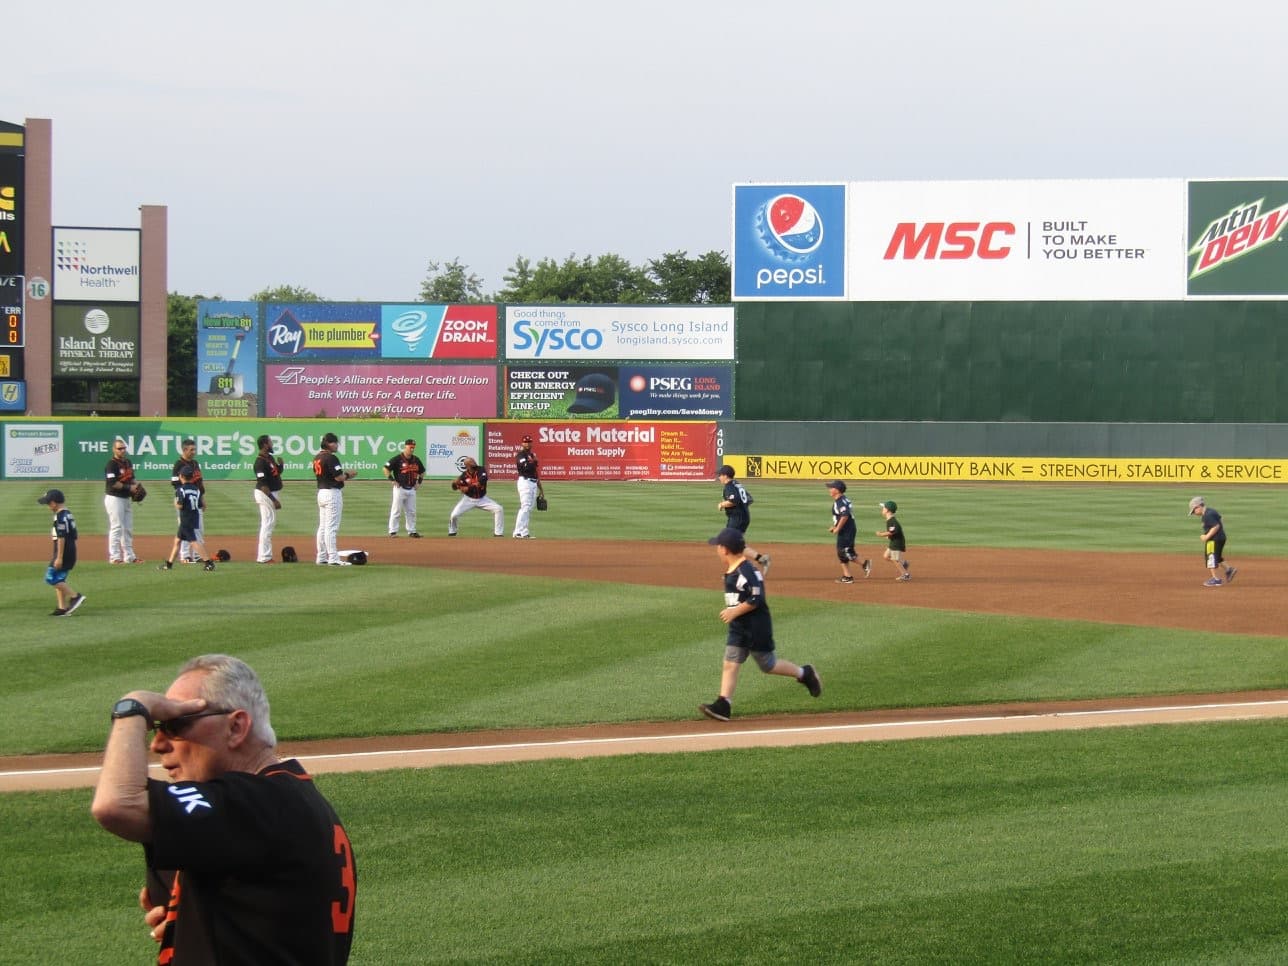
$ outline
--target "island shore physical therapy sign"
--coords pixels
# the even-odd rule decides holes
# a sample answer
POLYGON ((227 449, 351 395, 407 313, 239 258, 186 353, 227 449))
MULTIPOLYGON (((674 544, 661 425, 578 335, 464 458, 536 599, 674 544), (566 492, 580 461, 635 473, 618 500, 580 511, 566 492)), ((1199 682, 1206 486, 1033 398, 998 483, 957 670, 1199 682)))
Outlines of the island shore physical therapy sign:
POLYGON ((799 455, 726 455, 725 460, 744 478, 813 480, 844 479, 850 482, 890 480, 915 481, 1034 482, 1062 483, 1081 482, 1112 483, 1251 483, 1276 484, 1288 482, 1288 460, 1210 459, 1111 459, 1044 457, 799 455))
POLYGON ((1288 295, 1288 246, 1278 245, 1288 224, 1288 180, 1091 180, 902 182, 854 182, 843 185, 794 184, 734 186, 733 293, 734 300, 967 301, 1012 300, 1041 301, 1178 300, 1190 298, 1282 298, 1288 295))

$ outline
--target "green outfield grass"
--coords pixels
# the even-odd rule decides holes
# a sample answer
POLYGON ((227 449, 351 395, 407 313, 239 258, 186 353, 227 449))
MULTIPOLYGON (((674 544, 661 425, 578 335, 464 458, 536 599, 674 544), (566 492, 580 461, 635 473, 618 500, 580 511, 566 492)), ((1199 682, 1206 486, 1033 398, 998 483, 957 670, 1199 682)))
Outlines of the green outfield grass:
MULTIPOLYGON (((362 885, 355 962, 1101 962, 1274 963, 1288 956, 1284 723, 1198 726, 365 774, 324 777, 357 847, 362 885)), ((715 618, 719 585, 677 589, 472 574, 449 568, 223 567, 212 576, 183 567, 170 574, 103 564, 101 486, 65 484, 87 547, 75 576, 92 600, 74 620, 51 621, 52 594, 33 563, 0 562, 6 625, 0 651, 0 754, 101 749, 109 703, 130 687, 165 687, 184 658, 208 650, 246 657, 265 679, 282 739, 583 722, 691 718, 716 685, 724 629, 715 618)), ((781 654, 824 669, 825 699, 816 703, 783 680, 744 674, 739 706, 764 713, 1280 687, 1288 685, 1288 636, 1269 638, 773 598, 781 654)), ((857 507, 894 497, 912 544, 1193 554, 1198 521, 1184 516, 1187 499, 1199 491, 1227 517, 1233 558, 1283 555, 1288 527, 1278 487, 857 485, 850 490, 857 507)), ((0 922, 0 959, 9 962, 145 961, 150 953, 134 903, 143 864, 137 851, 92 826, 86 792, 0 796, 0 843, 6 851, 7 912, 0 922)), ((717 484, 548 484, 552 507, 533 527, 541 539, 699 541, 721 526, 717 484)), ((828 553, 829 498, 820 484, 752 482, 755 544, 811 543, 828 553)), ((258 520, 247 484, 214 484, 208 497, 210 534, 253 534, 258 520)), ((49 512, 33 502, 41 486, 0 484, 0 534, 45 534, 49 512)), ((343 536, 384 534, 388 488, 362 483, 347 490, 343 536)), ((289 483, 277 541, 312 549, 313 488, 289 483)), ((422 493, 422 532, 442 533, 454 494, 441 482, 422 493)), ((163 482, 139 510, 139 534, 174 532, 163 482)), ((486 533, 491 517, 473 513, 463 529, 486 533)), ((513 485, 493 489, 512 514, 513 485)))
MULTIPOLYGON (((1288 792, 1288 724, 1278 721, 931 740, 324 776, 318 781, 345 818, 359 859, 356 964, 425 963, 1116 963, 1273 964, 1288 959, 1288 830, 1281 809, 1288 792)), ((5 963, 146 962, 152 948, 134 902, 143 870, 139 850, 98 830, 89 817, 86 793, 0 796, 0 842, 10 883, 0 933, 5 963)))

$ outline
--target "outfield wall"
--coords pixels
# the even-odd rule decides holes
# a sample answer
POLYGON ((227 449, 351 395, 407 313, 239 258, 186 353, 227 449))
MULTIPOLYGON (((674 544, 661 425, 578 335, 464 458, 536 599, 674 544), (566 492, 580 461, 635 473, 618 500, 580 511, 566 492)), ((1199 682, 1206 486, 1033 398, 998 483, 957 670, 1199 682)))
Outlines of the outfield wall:
MULTIPOLYGON (((741 421, 855 421, 867 426, 886 421, 936 421, 950 424, 1035 422, 1035 434, 1070 435, 1074 446, 1187 446, 1184 436, 1193 435, 1201 448, 1257 447, 1256 424, 1288 422, 1288 301, 946 302, 746 302, 738 304, 738 359, 735 371, 736 417, 741 421), (1077 424, 1128 424, 1100 435, 1077 424), (1218 424, 1248 424, 1252 441, 1218 424), (1166 431, 1167 424, 1215 424, 1166 431), (1158 429, 1131 428, 1134 423, 1161 424, 1158 429), (1042 428, 1056 422, 1075 424, 1058 430, 1042 428)), ((1034 438, 1018 430, 987 430, 983 452, 1005 452, 1034 438)))

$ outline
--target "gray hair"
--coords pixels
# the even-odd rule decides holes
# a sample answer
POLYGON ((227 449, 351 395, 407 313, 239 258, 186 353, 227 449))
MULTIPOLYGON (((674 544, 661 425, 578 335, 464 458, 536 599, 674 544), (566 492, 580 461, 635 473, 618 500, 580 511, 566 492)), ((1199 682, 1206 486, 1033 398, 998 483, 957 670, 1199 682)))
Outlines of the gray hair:
POLYGON ((194 671, 205 672, 206 676, 199 690, 211 707, 233 710, 243 709, 249 712, 252 720, 251 733, 271 748, 276 747, 277 739, 271 724, 269 702, 259 677, 249 665, 237 658, 221 654, 208 654, 191 659, 180 669, 179 676, 194 671))

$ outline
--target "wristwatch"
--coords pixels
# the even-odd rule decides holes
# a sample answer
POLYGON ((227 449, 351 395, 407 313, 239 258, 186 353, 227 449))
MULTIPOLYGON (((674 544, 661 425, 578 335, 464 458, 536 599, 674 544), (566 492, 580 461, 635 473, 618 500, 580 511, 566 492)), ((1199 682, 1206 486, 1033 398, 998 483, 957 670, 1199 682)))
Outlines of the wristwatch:
POLYGON ((132 698, 123 698, 114 705, 111 712, 111 719, 115 720, 132 716, 142 716, 147 722, 151 717, 149 710, 142 702, 132 698))

